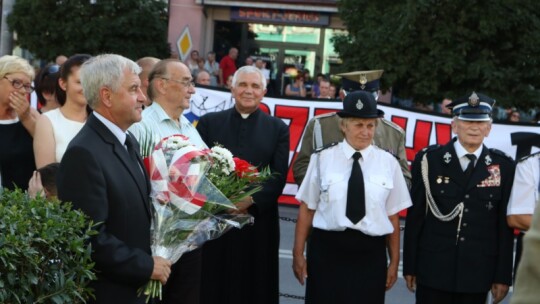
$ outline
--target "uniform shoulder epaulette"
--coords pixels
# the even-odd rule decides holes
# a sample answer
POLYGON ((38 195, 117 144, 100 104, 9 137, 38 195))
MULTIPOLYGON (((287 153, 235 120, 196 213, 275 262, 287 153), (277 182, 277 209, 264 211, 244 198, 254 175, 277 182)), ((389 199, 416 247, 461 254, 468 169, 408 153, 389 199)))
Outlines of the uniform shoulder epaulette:
POLYGON ((405 132, 400 126, 393 122, 385 119, 383 118, 381 118, 380 121, 385 124, 393 128, 402 133, 406 133, 405 132))
POLYGON ((534 157, 539 157, 540 155, 540 151, 533 153, 523 157, 518 160, 518 162, 521 162, 529 158, 534 157))
POLYGON ((440 149, 442 146, 438 144, 434 144, 426 147, 421 150, 416 154, 415 158, 436 150, 440 149))
POLYGON ((325 113, 317 115, 312 118, 317 119, 318 119, 330 117, 337 115, 337 112, 328 112, 330 113, 325 113))
POLYGON ((395 154, 388 150, 382 148, 374 144, 373 143, 373 147, 380 150, 384 151, 392 155, 393 156, 399 161, 401 160, 399 156, 395 154))
POLYGON ((442 146, 438 144, 433 144, 435 145, 431 145, 422 149, 420 152, 425 153, 427 153, 438 149, 442 147, 442 146))
POLYGON ((489 151, 494 154, 496 154, 503 157, 504 158, 508 159, 509 161, 514 162, 514 159, 510 156, 502 151, 494 148, 490 148, 489 151))
POLYGON ((314 153, 318 153, 324 150, 337 145, 340 142, 334 142, 327 144, 319 148, 317 148, 314 152, 314 153))

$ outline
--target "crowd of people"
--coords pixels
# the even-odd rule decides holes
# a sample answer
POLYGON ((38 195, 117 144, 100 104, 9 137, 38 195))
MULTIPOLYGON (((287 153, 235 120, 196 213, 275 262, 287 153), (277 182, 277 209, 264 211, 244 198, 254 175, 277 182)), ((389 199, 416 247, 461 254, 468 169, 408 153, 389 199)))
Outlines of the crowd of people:
MULTIPOLYGON (((186 61, 143 57, 136 62, 119 55, 73 55, 58 64, 46 65, 34 80, 35 70, 22 57, 0 56, 0 139, 4 143, 0 153, 0 181, 3 189, 27 189, 30 196, 58 197, 86 213, 98 225, 91 241, 97 279, 91 283, 95 296, 89 303, 144 303, 136 291, 151 278, 164 284, 163 303, 279 303, 278 247, 279 243, 278 200, 285 185, 289 160, 289 129, 283 121, 265 113, 259 107, 267 91, 269 76, 259 58, 236 69, 238 50, 233 47, 218 65, 213 52, 203 61, 195 50, 186 61), (158 139, 178 133, 187 136, 193 145, 203 148, 218 143, 256 167, 268 167, 273 174, 256 193, 237 203, 238 212, 253 215, 255 225, 228 233, 183 256, 176 264, 151 253, 151 185, 140 154, 140 142, 148 130, 158 139), (196 83, 228 85, 235 103, 232 108, 202 116, 195 128, 182 113, 188 108, 196 83), (35 88, 41 105, 39 111, 29 105, 28 96, 35 88)), ((340 90, 343 108, 340 112, 316 116, 309 122, 303 136, 301 149, 293 164, 294 177, 299 187, 296 197, 300 203, 293 250, 293 273, 301 284, 306 284, 306 303, 384 303, 385 294, 397 281, 400 252, 399 212, 408 208, 404 235, 403 274, 408 288, 415 293, 417 303, 484 303, 490 291, 495 304, 505 298, 517 269, 517 280, 512 303, 534 303, 538 298, 539 268, 535 261, 540 253, 540 217, 534 213, 539 194, 540 152, 515 161, 501 151, 484 146, 484 139, 491 134, 494 100, 478 92, 469 92, 455 100, 444 99, 442 103, 452 117, 452 130, 456 136, 446 144, 427 147, 417 154, 410 170, 405 153, 405 133, 400 127, 384 119, 377 102, 381 70, 361 72, 368 83, 345 82, 340 90), (519 268, 513 268, 513 228, 525 231, 523 256, 519 268)), ((322 75, 309 89, 321 98, 331 98, 331 82, 322 75)), ((307 97, 304 73, 286 88, 291 95, 307 97)))

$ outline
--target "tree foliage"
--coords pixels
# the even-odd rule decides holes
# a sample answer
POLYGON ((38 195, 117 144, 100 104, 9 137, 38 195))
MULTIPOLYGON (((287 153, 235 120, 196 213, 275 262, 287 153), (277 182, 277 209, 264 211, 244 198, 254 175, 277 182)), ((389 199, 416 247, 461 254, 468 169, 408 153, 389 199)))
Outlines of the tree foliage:
POLYGON ((394 94, 420 102, 439 100, 446 96, 454 98, 473 90, 484 93, 496 99, 499 104, 526 107, 536 106, 540 99, 538 87, 540 80, 540 2, 533 0, 484 1, 478 0, 411 0, 403 1, 381 0, 377 1, 359 0, 340 0, 339 5, 340 16, 347 26, 349 35, 336 37, 333 44, 344 61, 343 69, 347 71, 363 69, 384 69, 383 88, 393 87, 394 94))
POLYGON ((17 43, 23 48, 27 49, 40 59, 51 60, 60 54, 69 55, 77 53, 87 53, 95 55, 101 53, 117 53, 132 59, 136 59, 145 56, 152 56, 160 58, 168 58, 170 54, 170 47, 167 41, 168 15, 166 2, 157 0, 98 0, 94 1, 86 0, 17 0, 14 5, 12 13, 8 17, 8 24, 11 30, 17 33, 17 43))

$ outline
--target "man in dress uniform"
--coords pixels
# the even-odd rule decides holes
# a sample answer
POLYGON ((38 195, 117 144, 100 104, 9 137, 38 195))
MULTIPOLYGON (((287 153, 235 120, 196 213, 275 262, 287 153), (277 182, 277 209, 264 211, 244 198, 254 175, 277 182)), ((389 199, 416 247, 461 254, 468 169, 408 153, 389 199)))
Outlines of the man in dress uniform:
MULTIPOLYGON (((315 116, 309 121, 302 139, 301 148, 293 165, 293 172, 295 180, 299 186, 302 182, 304 177, 309 163, 310 157, 314 150, 343 140, 343 136, 339 126, 339 118, 335 112, 315 116)), ((411 177, 405 151, 405 133, 403 129, 394 123, 380 117, 374 138, 374 145, 393 154, 398 160, 402 169, 403 174, 409 187, 410 185, 411 177)), ((375 95, 379 87, 380 78, 384 70, 372 70, 339 74, 343 76, 342 83, 342 93, 346 94, 353 91, 360 90, 371 92, 375 95)))
POLYGON ((492 107, 495 101, 487 96, 472 92, 448 105, 453 109, 452 131, 458 136, 444 146, 436 145, 426 148, 417 154, 412 167, 412 182, 411 197, 414 205, 407 212, 403 259, 403 273, 409 290, 416 291, 416 299, 418 304, 427 303, 473 303, 484 304, 489 290, 493 293, 493 303, 498 303, 505 297, 512 280, 513 233, 506 223, 506 212, 513 181, 515 166, 513 160, 503 152, 483 146, 483 140, 490 134, 492 107))

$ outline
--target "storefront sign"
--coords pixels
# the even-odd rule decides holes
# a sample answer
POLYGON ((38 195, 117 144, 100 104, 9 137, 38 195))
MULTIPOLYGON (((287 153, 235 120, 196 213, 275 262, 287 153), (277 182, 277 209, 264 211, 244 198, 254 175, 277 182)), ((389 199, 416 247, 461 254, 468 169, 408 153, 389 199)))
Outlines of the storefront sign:
POLYGON ((286 10, 270 9, 264 9, 237 7, 233 7, 231 10, 231 19, 237 21, 245 21, 263 23, 278 23, 292 25, 290 24, 301 25, 310 25, 325 26, 329 25, 329 15, 315 12, 310 12, 286 10))

